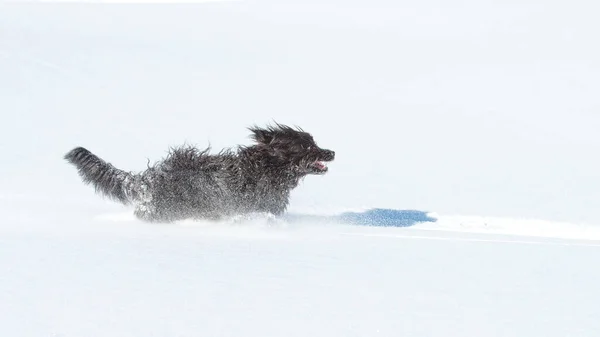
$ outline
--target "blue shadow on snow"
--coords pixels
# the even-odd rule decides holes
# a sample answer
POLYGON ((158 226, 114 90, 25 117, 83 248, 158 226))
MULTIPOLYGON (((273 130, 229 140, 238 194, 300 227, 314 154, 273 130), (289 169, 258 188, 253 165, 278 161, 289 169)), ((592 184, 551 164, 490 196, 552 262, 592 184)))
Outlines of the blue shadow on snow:
POLYGON ((390 227, 408 227, 423 222, 434 222, 438 220, 430 216, 426 212, 415 210, 402 210, 376 208, 358 212, 346 212, 336 215, 317 215, 293 214, 288 214, 283 217, 290 222, 304 221, 327 222, 335 222, 363 226, 390 227))

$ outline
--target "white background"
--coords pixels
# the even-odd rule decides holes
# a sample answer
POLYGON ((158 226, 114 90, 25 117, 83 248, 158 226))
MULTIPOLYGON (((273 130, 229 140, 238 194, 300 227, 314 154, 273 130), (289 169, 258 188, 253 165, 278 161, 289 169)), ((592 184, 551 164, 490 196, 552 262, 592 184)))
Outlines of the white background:
POLYGON ((111 5, 0 3, 0 335, 13 337, 150 336, 487 336, 596 336, 600 334, 598 272, 600 228, 596 208, 600 189, 599 130, 600 58, 598 4, 590 1, 427 1, 408 1, 215 2, 192 5, 111 5), (274 121, 299 125, 311 132, 320 145, 337 151, 328 175, 308 178, 292 193, 292 211, 333 213, 362 206, 437 211, 440 221, 407 228, 377 228, 305 222, 269 226, 261 219, 244 223, 149 225, 132 219, 131 210, 101 199, 61 157, 74 146, 83 145, 122 169, 137 171, 165 155, 168 147, 188 143, 219 149, 249 143, 246 126, 274 121))
POLYGON ((594 13, 599 9, 595 2, 499 1, 425 1, 263 2, 211 2, 191 5, 3 4, 0 13, 0 71, 1 151, 8 164, 0 167, 2 190, 33 192, 55 198, 57 188, 78 199, 89 195, 62 160, 63 153, 80 144, 121 168, 136 171, 164 156, 168 147, 188 142, 203 147, 210 143, 215 150, 249 142, 245 126, 276 121, 301 126, 313 134, 320 145, 336 150, 337 158, 327 177, 309 178, 294 194, 292 207, 373 207, 410 208, 446 213, 543 218, 549 220, 599 223, 595 208, 600 190, 599 132, 600 47, 596 42, 600 28, 594 13))

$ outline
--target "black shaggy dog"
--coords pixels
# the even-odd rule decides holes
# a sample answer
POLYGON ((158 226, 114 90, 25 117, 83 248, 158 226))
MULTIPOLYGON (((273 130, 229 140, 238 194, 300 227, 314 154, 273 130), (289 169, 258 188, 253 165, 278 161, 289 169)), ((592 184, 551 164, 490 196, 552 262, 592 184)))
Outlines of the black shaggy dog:
POLYGON ((142 172, 135 174, 118 169, 80 146, 65 155, 66 160, 76 166, 84 182, 93 185, 97 191, 126 205, 133 204, 135 208, 134 214, 140 219, 151 222, 169 222, 186 219, 207 219, 216 220, 224 217, 262 212, 279 215, 286 211, 291 190, 297 186, 300 179, 310 174, 324 174, 328 170, 324 162, 333 160, 335 155, 333 151, 318 147, 310 134, 300 129, 278 124, 264 128, 254 127, 249 128, 256 143, 250 146, 239 146, 236 151, 228 149, 215 154, 209 154, 209 149, 199 150, 193 147, 184 147, 172 149, 166 158, 142 172))

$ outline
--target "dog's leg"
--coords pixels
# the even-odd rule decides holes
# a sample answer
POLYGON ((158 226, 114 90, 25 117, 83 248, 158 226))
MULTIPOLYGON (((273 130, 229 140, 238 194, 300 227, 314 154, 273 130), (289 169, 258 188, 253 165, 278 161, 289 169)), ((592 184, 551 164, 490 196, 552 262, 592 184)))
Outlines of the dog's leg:
POLYGON ((153 209, 150 205, 146 204, 139 204, 135 207, 134 214, 138 219, 149 222, 154 222, 157 217, 156 216, 154 211, 153 213, 153 209))

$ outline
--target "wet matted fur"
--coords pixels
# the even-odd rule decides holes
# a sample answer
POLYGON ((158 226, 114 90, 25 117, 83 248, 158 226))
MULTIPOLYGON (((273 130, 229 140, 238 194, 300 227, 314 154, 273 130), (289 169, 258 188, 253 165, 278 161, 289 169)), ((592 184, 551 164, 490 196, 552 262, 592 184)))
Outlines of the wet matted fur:
POLYGON ((134 215, 143 220, 153 222, 169 222, 186 219, 219 219, 224 217, 254 213, 282 214, 288 206, 290 193, 298 184, 300 179, 310 174, 324 174, 328 170, 324 162, 334 160, 334 151, 318 147, 311 135, 301 129, 277 124, 265 128, 249 127, 255 144, 248 146, 239 146, 236 150, 227 149, 215 154, 209 154, 209 148, 202 150, 189 146, 170 149, 167 157, 140 173, 127 172, 117 168, 82 147, 74 148, 63 157, 76 167, 84 182, 94 186, 96 191, 123 204, 135 206, 134 215))

